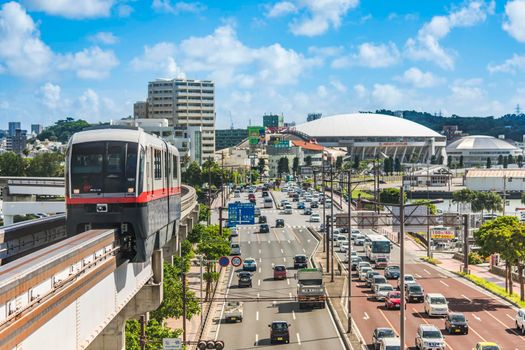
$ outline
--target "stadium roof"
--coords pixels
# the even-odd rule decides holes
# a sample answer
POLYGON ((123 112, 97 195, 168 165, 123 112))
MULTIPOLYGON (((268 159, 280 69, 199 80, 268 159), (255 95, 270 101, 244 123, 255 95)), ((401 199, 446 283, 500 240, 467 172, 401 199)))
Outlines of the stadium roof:
POLYGON ((325 117, 309 122, 301 124, 296 126, 296 130, 304 133, 312 137, 389 137, 395 136, 406 137, 442 137, 444 136, 424 126, 402 118, 388 115, 369 113, 352 113, 348 114, 342 114, 325 117))
POLYGON ((446 151, 457 150, 470 150, 474 149, 493 150, 517 150, 518 148, 511 144, 505 141, 491 136, 477 135, 473 135, 471 136, 467 136, 453 142, 446 147, 446 151))

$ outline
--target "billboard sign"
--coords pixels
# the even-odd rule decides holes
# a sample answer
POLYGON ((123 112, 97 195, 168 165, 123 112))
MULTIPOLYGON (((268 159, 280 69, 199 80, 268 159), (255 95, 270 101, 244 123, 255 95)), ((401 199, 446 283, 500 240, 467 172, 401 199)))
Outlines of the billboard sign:
POLYGON ((265 128, 260 126, 249 126, 248 129, 248 140, 250 145, 255 145, 264 144, 265 142, 265 128))
POLYGON ((450 240, 455 238, 455 236, 454 232, 447 227, 441 226, 437 226, 430 229, 430 232, 432 239, 450 240))

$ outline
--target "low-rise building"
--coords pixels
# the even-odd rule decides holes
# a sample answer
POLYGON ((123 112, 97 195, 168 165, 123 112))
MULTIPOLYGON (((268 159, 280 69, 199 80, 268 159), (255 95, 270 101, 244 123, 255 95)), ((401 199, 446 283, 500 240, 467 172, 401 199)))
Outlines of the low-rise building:
POLYGON ((292 142, 293 146, 299 147, 302 149, 304 156, 304 162, 306 163, 309 158, 311 162, 310 166, 318 167, 322 166, 323 158, 325 147, 316 143, 298 140, 293 140, 292 142))
POLYGON ((514 192, 521 192, 525 191, 525 169, 471 169, 466 172, 465 179, 465 185, 469 190, 479 191, 514 192))
POLYGON ((275 177, 279 175, 278 166, 280 159, 284 157, 288 159, 289 168, 288 172, 292 172, 293 161, 295 157, 299 159, 299 166, 304 165, 304 155, 303 151, 301 147, 293 146, 293 142, 288 140, 284 140, 277 143, 268 145, 267 148, 269 172, 269 177, 275 177))

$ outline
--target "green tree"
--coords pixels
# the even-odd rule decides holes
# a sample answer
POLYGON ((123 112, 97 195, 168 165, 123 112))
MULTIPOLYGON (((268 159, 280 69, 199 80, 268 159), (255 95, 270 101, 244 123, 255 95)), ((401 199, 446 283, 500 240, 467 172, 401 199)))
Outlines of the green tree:
POLYGON ((343 157, 341 156, 337 156, 335 166, 337 170, 341 169, 343 162, 343 157))
POLYGON ((427 200, 423 199, 417 199, 419 200, 415 200, 411 203, 416 204, 422 203, 421 204, 426 206, 428 208, 430 216, 431 215, 436 215, 437 213, 437 207, 436 205, 432 203, 422 204, 423 203, 428 202, 427 200))
POLYGON ((525 192, 522 192, 521 195, 521 203, 524 204, 525 204, 525 192))
POLYGON ((277 173, 278 171, 279 177, 282 177, 282 174, 285 174, 290 172, 289 164, 289 160, 288 157, 281 157, 278 162, 277 173))
POLYGON ((504 157, 503 160, 503 168, 506 168, 504 169, 508 168, 508 163, 509 165, 508 158, 509 157, 504 157))
MULTIPOLYGON (((400 202, 400 189, 398 188, 385 188, 387 189, 382 189, 379 194, 379 198, 380 202, 384 203, 393 204, 399 204, 400 202)), ((407 197, 405 192, 403 201, 406 202, 407 197)))
POLYGON ((262 174, 264 173, 264 169, 266 165, 265 160, 264 158, 260 158, 259 157, 258 162, 257 168, 260 174, 262 174))
POLYGON ((67 143, 70 137, 75 133, 81 131, 90 125, 89 123, 81 119, 77 120, 69 117, 64 120, 59 120, 53 125, 48 127, 41 133, 37 137, 40 141, 44 141, 46 139, 53 141, 58 141, 63 143, 67 143))
POLYGON ((27 163, 21 156, 16 154, 12 152, 5 152, 0 155, 0 176, 26 176, 26 171, 27 163))
POLYGON ((459 206, 461 204, 470 203, 473 201, 474 197, 474 193, 472 190, 468 189, 463 189, 458 191, 454 191, 452 195, 452 202, 456 203, 458 206, 458 212, 461 212, 459 206))
POLYGON ((299 159, 298 157, 294 157, 292 165, 292 170, 294 175, 298 175, 297 174, 299 170, 299 159))
POLYGON ((516 162, 519 168, 522 168, 523 166, 523 155, 518 155, 517 160, 516 162))
POLYGON ((211 214, 210 209, 208 206, 202 203, 200 203, 199 206, 199 217, 198 221, 201 222, 207 222, 211 214))
POLYGON ((305 158, 305 162, 306 166, 311 166, 312 164, 312 157, 310 156, 306 156, 305 158))
POLYGON ((399 158, 396 158, 395 161, 394 167, 394 171, 399 173, 400 172, 402 171, 401 162, 399 158))
POLYGON ((503 155, 499 155, 498 158, 498 163, 496 164, 501 165, 503 164, 503 155))
POLYGON ((191 243, 195 244, 200 242, 205 229, 205 225, 198 223, 193 226, 193 228, 188 235, 187 238, 191 243))
POLYGON ((444 161, 444 156, 440 155, 438 159, 438 164, 443 165, 444 161))
MULTIPOLYGON (((162 338, 177 338, 181 336, 183 330, 179 329, 173 330, 170 328, 164 326, 155 319, 151 319, 145 327, 146 337, 146 343, 145 350, 156 350, 160 348, 162 343, 162 338)), ((126 321, 125 331, 126 345, 126 350, 140 350, 140 324, 138 320, 133 319, 126 321)))
POLYGON ((360 159, 358 155, 355 155, 354 158, 354 160, 352 168, 356 170, 358 170, 360 165, 360 159))
POLYGON ((463 161, 464 163, 464 158, 462 154, 459 159, 458 168, 463 168, 464 166, 463 161))
POLYGON ((188 167, 182 174, 182 182, 192 186, 202 186, 202 172, 200 167, 196 161, 190 163, 188 167))
POLYGON ((514 164, 515 160, 514 162, 514 158, 511 153, 510 155, 509 153, 508 158, 508 164, 514 164))
POLYGON ((447 164, 449 168, 453 169, 454 167, 453 160, 452 156, 448 155, 447 158, 447 164))
POLYGON ((491 158, 489 157, 487 157, 486 164, 486 168, 489 169, 491 168, 491 158))
POLYGON ((63 154, 59 153, 40 153, 30 160, 26 172, 28 176, 43 177, 59 177, 64 176, 64 166, 65 158, 63 154))

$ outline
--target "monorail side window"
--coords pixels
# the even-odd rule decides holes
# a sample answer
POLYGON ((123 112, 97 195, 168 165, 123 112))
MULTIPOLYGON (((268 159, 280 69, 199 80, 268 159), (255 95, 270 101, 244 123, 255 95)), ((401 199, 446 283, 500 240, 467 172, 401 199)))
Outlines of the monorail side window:
POLYGON ((178 173, 178 169, 177 156, 173 155, 173 179, 177 179, 178 173))
POLYGON ((154 177, 156 180, 162 178, 161 157, 161 151, 159 150, 154 150, 154 177))

